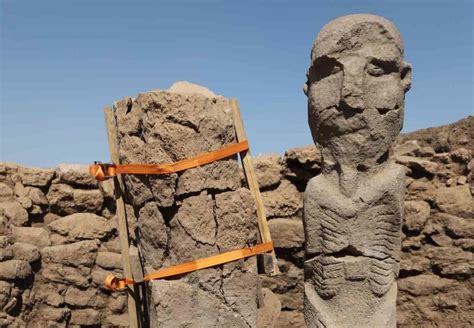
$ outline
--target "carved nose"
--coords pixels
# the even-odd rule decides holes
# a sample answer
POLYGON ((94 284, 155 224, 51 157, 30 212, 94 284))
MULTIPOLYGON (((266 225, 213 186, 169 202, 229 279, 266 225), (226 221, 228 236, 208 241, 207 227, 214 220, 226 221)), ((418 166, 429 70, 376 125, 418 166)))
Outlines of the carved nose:
POLYGON ((341 102, 344 107, 359 111, 363 111, 364 107, 364 103, 362 95, 363 94, 362 85, 362 74, 347 74, 347 72, 344 76, 341 94, 341 102))

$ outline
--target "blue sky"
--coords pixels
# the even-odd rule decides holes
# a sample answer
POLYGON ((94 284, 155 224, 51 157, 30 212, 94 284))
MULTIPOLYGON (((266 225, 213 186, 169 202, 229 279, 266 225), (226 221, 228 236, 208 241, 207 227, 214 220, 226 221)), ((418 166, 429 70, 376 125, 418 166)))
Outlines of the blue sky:
POLYGON ((90 163, 96 160, 109 161, 102 108, 118 99, 154 89, 167 89, 174 81, 185 80, 204 85, 218 94, 239 99, 253 154, 268 153, 282 153, 289 148, 312 143, 307 121, 306 98, 302 91, 312 43, 319 30, 329 21, 339 16, 352 13, 370 13, 384 16, 398 25, 405 43, 405 57, 413 66, 413 85, 406 98, 405 131, 450 123, 473 113, 473 2, 468 0, 334 1, 113 1, 38 1, 0 0, 1 6, 1 131, 0 159, 28 165, 46 167, 64 163, 90 163))

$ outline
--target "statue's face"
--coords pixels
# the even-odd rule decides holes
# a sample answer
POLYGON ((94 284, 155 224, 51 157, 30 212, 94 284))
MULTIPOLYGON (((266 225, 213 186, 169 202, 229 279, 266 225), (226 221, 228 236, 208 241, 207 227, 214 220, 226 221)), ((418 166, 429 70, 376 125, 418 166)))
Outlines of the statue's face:
MULTIPOLYGON (((361 39, 360 33, 355 40, 349 39, 355 46, 335 52, 334 47, 329 47, 319 44, 317 51, 313 51, 312 65, 308 73, 308 87, 307 91, 308 99, 309 121, 314 140, 324 147, 328 147, 333 156, 342 156, 353 162, 363 165, 367 157, 378 159, 386 153, 401 129, 403 124, 404 94, 410 87, 411 79, 411 70, 409 65, 403 62, 402 55, 396 44, 381 40, 371 36, 363 38, 376 40, 357 44, 357 40, 361 39), (330 50, 324 52, 325 47, 330 50)), ((326 39, 325 43, 337 41, 326 39)))

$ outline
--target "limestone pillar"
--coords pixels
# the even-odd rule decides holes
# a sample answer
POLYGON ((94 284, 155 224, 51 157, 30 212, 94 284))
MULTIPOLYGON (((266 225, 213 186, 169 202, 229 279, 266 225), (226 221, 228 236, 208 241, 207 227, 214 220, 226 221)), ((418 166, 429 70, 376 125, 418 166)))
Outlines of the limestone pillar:
POLYGON ((399 269, 401 223, 403 218, 404 180, 404 169, 391 159, 390 150, 403 125, 404 95, 411 83, 411 67, 403 61, 403 45, 399 32, 392 23, 381 17, 370 15, 360 14, 340 17, 327 24, 318 35, 312 49, 311 60, 305 92, 308 97, 308 110, 309 124, 314 141, 323 154, 322 173, 310 181, 305 192, 304 207, 304 222, 306 242, 304 315, 308 327, 396 327, 396 280, 399 269))
MULTIPOLYGON (((248 190, 242 187, 236 155, 230 158, 175 174, 165 175, 124 175, 127 198, 131 205, 128 209, 128 217, 136 217, 132 234, 144 260, 145 273, 181 263, 256 244, 257 230, 254 200, 248 190)), ((135 98, 125 98, 115 103, 115 114, 118 130, 119 152, 122 163, 166 163, 182 160, 229 145, 236 142, 232 118, 232 112, 227 99, 213 94, 205 88, 180 82, 168 91, 154 91, 140 94, 135 98)), ((257 277, 256 258, 254 257, 164 280, 155 281, 149 284, 148 297, 145 301, 148 307, 149 327, 252 327, 256 326, 257 300, 257 277)))

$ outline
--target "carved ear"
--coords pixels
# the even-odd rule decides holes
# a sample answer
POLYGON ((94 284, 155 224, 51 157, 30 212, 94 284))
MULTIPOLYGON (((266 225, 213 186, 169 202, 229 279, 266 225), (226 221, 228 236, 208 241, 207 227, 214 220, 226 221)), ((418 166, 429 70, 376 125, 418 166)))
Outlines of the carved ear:
POLYGON ((409 64, 405 62, 402 64, 404 65, 401 71, 400 77, 401 75, 402 84, 404 88, 405 93, 406 92, 411 88, 412 78, 412 66, 409 64))
POLYGON ((303 91, 306 96, 308 95, 307 92, 308 94, 309 82, 309 68, 306 72, 306 81, 303 86, 303 91))

